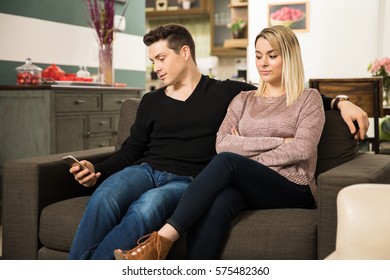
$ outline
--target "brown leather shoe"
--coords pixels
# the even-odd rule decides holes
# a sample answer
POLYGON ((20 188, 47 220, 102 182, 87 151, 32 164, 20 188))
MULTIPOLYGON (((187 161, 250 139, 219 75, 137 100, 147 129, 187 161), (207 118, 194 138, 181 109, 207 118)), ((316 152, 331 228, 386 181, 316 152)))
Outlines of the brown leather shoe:
POLYGON ((127 251, 123 251, 119 249, 114 250, 114 255, 116 260, 161 260, 165 259, 170 250, 173 243, 168 239, 161 236, 155 231, 151 234, 146 235, 140 238, 137 242, 138 246, 132 249, 127 251), (140 242, 146 238, 147 238, 144 242, 140 242))

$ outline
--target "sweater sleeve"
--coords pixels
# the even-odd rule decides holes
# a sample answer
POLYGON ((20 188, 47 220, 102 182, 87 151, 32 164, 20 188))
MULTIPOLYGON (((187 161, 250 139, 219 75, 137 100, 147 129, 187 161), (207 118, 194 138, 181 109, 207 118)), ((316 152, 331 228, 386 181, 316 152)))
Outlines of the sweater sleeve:
POLYGON ((275 137, 253 137, 232 135, 231 128, 237 128, 245 107, 245 100, 247 99, 242 98, 242 94, 252 94, 245 92, 235 97, 229 106, 224 120, 223 121, 217 134, 216 145, 216 151, 219 153, 227 151, 236 153, 244 156, 251 157, 263 152, 276 148, 283 143, 283 138, 275 137))
POLYGON ((147 111, 149 111, 145 109, 149 106, 144 103, 147 103, 147 94, 142 98, 137 111, 136 118, 134 123, 131 128, 131 132, 129 137, 124 141, 120 149, 113 154, 112 156, 101 163, 95 165, 96 172, 101 172, 102 174, 99 181, 101 181, 107 178, 114 173, 132 164, 137 160, 142 157, 145 151, 150 140, 150 130, 146 124, 147 111))
POLYGON ((331 108, 331 102, 333 99, 334 98, 328 97, 326 96, 321 94, 323 104, 324 110, 330 110, 331 108))
POLYGON ((311 158, 315 152, 316 153, 318 144, 320 139, 325 121, 324 109, 321 101, 321 97, 317 90, 311 90, 306 99, 299 115, 294 138, 291 142, 281 145, 275 149, 260 154, 256 156, 256 160, 268 166, 273 166, 290 165, 311 158))

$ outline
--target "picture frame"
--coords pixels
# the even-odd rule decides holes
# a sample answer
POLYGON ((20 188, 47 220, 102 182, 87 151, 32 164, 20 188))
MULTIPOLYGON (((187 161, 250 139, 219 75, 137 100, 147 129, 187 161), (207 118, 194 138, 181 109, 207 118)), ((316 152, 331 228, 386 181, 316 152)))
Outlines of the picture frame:
POLYGON ((300 2, 294 2, 272 3, 268 3, 268 26, 279 25, 284 25, 289 27, 293 30, 299 32, 309 32, 309 1, 302 1, 300 2))

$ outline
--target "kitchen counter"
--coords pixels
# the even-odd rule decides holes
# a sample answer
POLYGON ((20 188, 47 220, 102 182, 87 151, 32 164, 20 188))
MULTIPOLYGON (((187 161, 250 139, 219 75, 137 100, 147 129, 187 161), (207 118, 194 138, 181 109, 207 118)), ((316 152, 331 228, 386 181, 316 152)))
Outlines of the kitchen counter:
POLYGON ((72 84, 68 83, 58 84, 53 84, 31 85, 0 85, 0 90, 41 90, 60 89, 73 90, 80 91, 78 90, 94 91, 98 90, 101 91, 124 92, 131 90, 143 91, 144 89, 141 88, 123 87, 104 86, 94 85, 91 83, 79 83, 75 82, 72 84))

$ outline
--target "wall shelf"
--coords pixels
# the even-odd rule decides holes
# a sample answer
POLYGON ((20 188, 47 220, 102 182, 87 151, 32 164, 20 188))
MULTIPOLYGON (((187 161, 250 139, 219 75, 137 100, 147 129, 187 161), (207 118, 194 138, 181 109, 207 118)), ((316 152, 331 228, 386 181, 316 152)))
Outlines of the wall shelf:
POLYGON ((173 18, 192 17, 209 17, 209 2, 206 0, 199 0, 194 7, 186 10, 181 8, 176 1, 168 1, 168 6, 166 10, 155 10, 155 1, 147 1, 145 10, 147 19, 173 18))
MULTIPOLYGON (((225 15, 228 15, 228 21, 234 18, 237 19, 243 19, 247 20, 248 16, 247 7, 248 9, 248 2, 241 2, 233 0, 218 0, 220 1, 213 0, 210 8, 211 42, 211 54, 219 56, 240 57, 246 57, 246 49, 248 45, 248 38, 238 39, 231 39, 232 33, 226 26, 228 22, 225 21, 225 15), (223 18, 223 24, 220 23, 221 18, 223 18)), ((247 37, 247 33, 245 30, 245 37, 247 37)))

